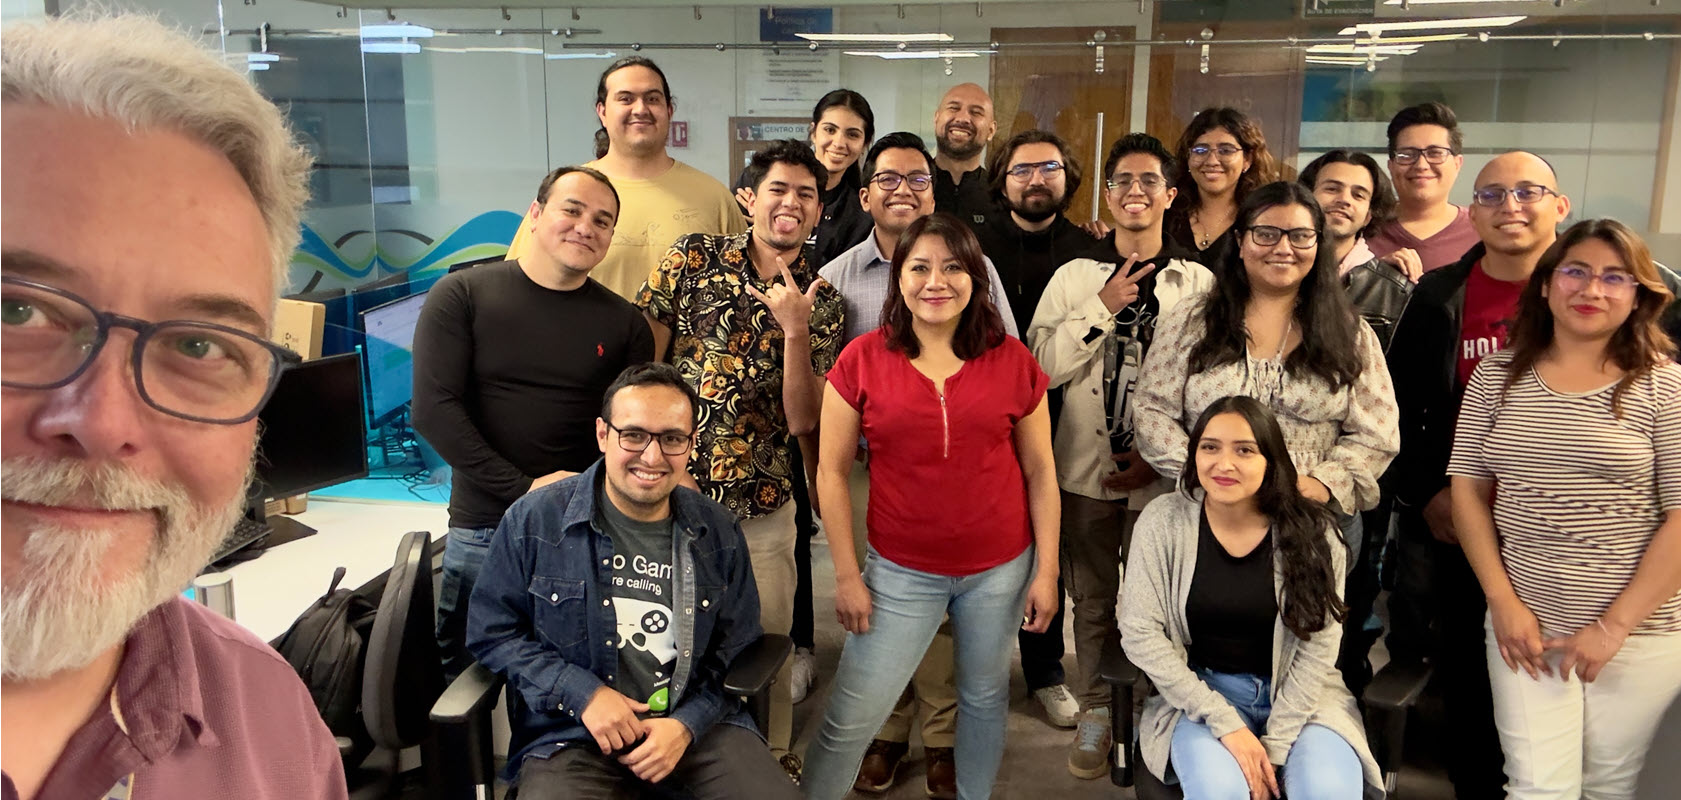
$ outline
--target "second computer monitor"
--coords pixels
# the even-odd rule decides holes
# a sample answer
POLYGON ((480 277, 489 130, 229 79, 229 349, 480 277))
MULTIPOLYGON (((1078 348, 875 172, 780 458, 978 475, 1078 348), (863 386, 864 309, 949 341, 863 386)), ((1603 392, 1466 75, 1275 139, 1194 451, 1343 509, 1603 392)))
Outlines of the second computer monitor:
POLYGON ((256 459, 257 491, 262 498, 288 497, 368 475, 366 433, 363 424, 360 357, 352 353, 306 361, 287 370, 260 414, 260 436, 256 459))
POLYGON ((426 298, 425 292, 399 299, 365 311, 362 316, 368 377, 370 425, 377 428, 388 423, 400 415, 412 399, 413 383, 413 345, 414 331, 426 298))

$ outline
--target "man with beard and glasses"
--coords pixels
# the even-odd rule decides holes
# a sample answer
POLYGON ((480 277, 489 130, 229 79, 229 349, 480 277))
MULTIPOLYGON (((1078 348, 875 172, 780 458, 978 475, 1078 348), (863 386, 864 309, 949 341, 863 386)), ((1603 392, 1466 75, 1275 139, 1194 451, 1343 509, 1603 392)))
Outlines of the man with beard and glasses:
POLYGON ((985 90, 973 83, 964 83, 947 90, 935 112, 934 123, 936 146, 934 192, 935 210, 951 214, 976 227, 982 226, 998 212, 983 158, 984 149, 997 131, 992 100, 985 90))
MULTIPOLYGON (((1091 249, 1097 240, 1088 232, 1070 222, 1063 213, 1081 184, 1082 170, 1065 143, 1055 133, 1029 129, 1011 138, 994 157, 990 183, 993 195, 1006 213, 994 214, 975 230, 983 251, 996 267, 1019 330, 1028 330, 1043 293, 1056 268, 1091 249)), ((1059 585, 1058 610, 1046 633, 1022 632, 1019 636, 1024 674, 1028 688, 1055 727, 1075 728, 1080 704, 1066 685, 1061 659, 1064 654, 1062 590, 1059 585)), ((1053 421, 1059 418, 1061 393, 1053 393, 1049 402, 1053 421)))
POLYGON ((1104 639, 1115 629, 1122 560, 1134 523, 1147 502, 1171 488, 1142 457, 1133 442, 1132 391, 1153 336, 1156 321, 1181 301, 1213 287, 1213 274, 1163 236, 1163 215, 1175 200, 1179 165, 1161 141, 1141 132, 1118 138, 1105 159, 1106 201, 1117 226, 1101 241, 1055 271, 1034 314, 1026 340, 1054 386, 1067 390, 1053 447, 1061 491, 1062 573, 1072 600, 1077 667, 1073 684, 1080 710, 1076 736, 1068 755, 1069 772, 1085 780, 1108 774, 1111 743, 1110 692, 1099 676, 1098 663, 1104 639))
POLYGON ((722 680, 732 661, 760 635, 758 596, 741 528, 732 512, 683 485, 693 447, 699 399, 685 376, 668 364, 641 364, 626 369, 607 388, 592 430, 601 457, 581 473, 534 491, 513 504, 503 518, 472 597, 468 644, 484 666, 507 678, 508 687, 526 701, 513 718, 508 765, 523 799, 623 797, 676 791, 699 800, 797 800, 800 793, 770 756, 738 698, 726 696, 722 680))
MULTIPOLYGON (((747 233, 731 236, 692 234, 678 238, 636 299, 653 327, 657 360, 675 364, 701 397, 696 451, 688 466, 703 493, 740 517, 760 598, 761 621, 766 632, 787 635, 791 629, 796 581, 795 538, 797 534, 789 438, 815 432, 823 376, 839 357, 845 314, 838 291, 820 279, 805 253, 807 239, 821 212, 818 187, 825 185, 827 172, 806 143, 784 139, 756 152, 749 167, 756 178, 751 206, 753 222, 747 233)), ((766 739, 790 775, 798 775, 800 759, 788 751, 792 739, 791 664, 785 665, 772 687, 766 739)))
MULTIPOLYGON (((730 191, 717 179, 668 155, 666 144, 676 103, 663 71, 647 57, 631 56, 616 60, 604 70, 598 82, 595 111, 602 127, 597 133, 597 159, 584 165, 608 176, 623 202, 609 251, 590 276, 620 296, 634 301, 638 290, 677 238, 690 233, 734 235, 745 231, 746 224, 730 191)), ((534 244, 529 240, 534 216, 530 211, 509 249, 508 260, 518 260, 534 244)))
POLYGON ((310 162, 272 104, 195 40, 139 16, 69 18, 7 25, 0 37, 0 151, 3 155, 3 211, 0 215, 0 458, 3 462, 0 724, 0 798, 345 798, 346 790, 337 745, 292 667, 250 632, 181 596, 242 512, 256 444, 258 411, 293 355, 266 340, 298 233, 310 162))

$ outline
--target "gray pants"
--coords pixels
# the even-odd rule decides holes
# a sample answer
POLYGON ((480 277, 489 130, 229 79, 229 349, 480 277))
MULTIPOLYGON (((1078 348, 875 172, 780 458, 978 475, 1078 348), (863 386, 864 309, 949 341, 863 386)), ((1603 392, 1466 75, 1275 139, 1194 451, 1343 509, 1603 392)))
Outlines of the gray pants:
POLYGON ((735 800, 742 798, 773 800, 800 800, 800 793, 757 734, 732 724, 716 724, 688 748, 671 774, 657 785, 640 780, 614 758, 602 755, 592 747, 570 747, 547 758, 529 757, 522 763, 517 782, 519 800, 637 800, 648 795, 699 800, 735 800))

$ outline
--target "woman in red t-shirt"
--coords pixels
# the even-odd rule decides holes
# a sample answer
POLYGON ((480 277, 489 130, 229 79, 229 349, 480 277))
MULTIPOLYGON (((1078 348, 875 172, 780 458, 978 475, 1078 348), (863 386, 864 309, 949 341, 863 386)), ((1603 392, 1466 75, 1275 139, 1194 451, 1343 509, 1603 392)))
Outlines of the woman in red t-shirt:
POLYGON ((1004 334, 1002 319, 989 300, 989 278, 978 243, 968 227, 950 215, 934 214, 910 225, 895 251, 881 327, 852 341, 826 376, 817 485, 835 570, 837 615, 849 633, 821 727, 808 753, 801 786, 813 800, 839 800, 851 787, 872 735, 882 726, 945 616, 951 617, 958 679, 957 784, 959 798, 988 798, 1002 757, 1008 698, 1008 671, 1017 626, 1042 633, 1057 608, 1059 504, 1045 396, 1048 379, 1023 343, 1004 334), (853 525, 847 480, 861 434, 869 449, 868 555, 860 570, 851 541, 853 525))

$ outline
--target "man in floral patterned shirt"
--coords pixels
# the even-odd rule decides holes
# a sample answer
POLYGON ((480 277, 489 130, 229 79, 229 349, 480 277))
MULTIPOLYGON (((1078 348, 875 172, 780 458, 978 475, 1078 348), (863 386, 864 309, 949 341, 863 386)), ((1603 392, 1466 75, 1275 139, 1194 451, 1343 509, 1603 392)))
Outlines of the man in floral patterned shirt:
MULTIPOLYGON (((697 446, 689 467, 703 492, 741 517, 761 600, 761 621, 765 632, 787 634, 792 622, 795 581, 794 547, 796 534, 788 437, 814 435, 818 419, 823 375, 838 358, 843 332, 843 308, 838 291, 817 278, 818 265, 808 263, 802 248, 821 214, 818 187, 826 185, 827 172, 803 142, 784 141, 756 153, 749 167, 753 182, 752 227, 740 236, 693 234, 680 237, 636 297, 654 329, 657 360, 669 360, 694 384, 701 399, 697 446)), ((787 665, 773 686, 767 740, 790 774, 798 775, 799 759, 788 752, 793 718, 787 665)))

